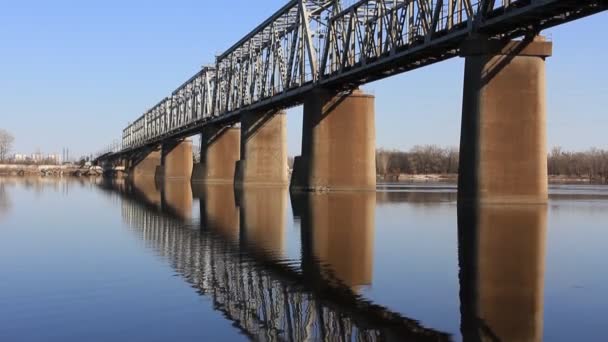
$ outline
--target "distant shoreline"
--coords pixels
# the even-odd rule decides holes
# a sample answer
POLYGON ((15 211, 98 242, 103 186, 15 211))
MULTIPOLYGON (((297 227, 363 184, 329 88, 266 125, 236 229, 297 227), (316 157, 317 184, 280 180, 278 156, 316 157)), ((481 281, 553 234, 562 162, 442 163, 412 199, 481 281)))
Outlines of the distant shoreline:
MULTIPOLYGON (((426 183, 430 182, 449 183, 457 183, 458 178, 458 174, 418 174, 414 175, 410 174, 402 174, 398 175, 390 175, 384 176, 378 175, 376 179, 380 182, 416 183, 426 183)), ((601 185, 606 183, 599 180, 595 180, 585 176, 578 177, 574 176, 549 175, 549 184, 584 184, 601 185)))
POLYGON ((0 164, 0 177, 8 177, 45 176, 50 176, 73 175, 78 176, 90 174, 92 175, 98 175, 98 172, 91 172, 90 168, 71 164, 57 165, 33 164, 0 164))

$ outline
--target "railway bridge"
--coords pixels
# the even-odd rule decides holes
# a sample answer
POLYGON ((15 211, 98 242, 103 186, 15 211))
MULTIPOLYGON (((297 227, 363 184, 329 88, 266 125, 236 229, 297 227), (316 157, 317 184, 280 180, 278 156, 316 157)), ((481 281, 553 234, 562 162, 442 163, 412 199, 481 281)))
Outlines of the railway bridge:
POLYGON ((375 190, 375 128, 374 97, 358 89, 363 84, 455 57, 465 58, 460 155, 459 201, 482 203, 543 203, 547 201, 545 59, 552 55, 552 43, 540 36, 541 30, 604 11, 608 6, 605 0, 292 0, 218 57, 213 65, 203 68, 125 128, 120 143, 100 153, 96 160, 101 164, 125 167, 130 177, 180 178, 205 183, 234 183, 236 187, 287 185, 300 190, 375 190), (301 155, 296 158, 290 180, 287 164, 285 109, 297 105, 304 107, 301 155), (193 164, 191 136, 201 135, 200 163, 193 164))

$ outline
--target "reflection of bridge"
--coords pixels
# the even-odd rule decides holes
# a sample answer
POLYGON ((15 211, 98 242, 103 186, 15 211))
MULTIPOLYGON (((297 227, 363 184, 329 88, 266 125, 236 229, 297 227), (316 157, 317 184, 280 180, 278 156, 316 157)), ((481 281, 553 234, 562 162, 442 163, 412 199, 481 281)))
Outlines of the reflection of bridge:
MULTIPOLYGON (((247 195, 236 192, 238 208, 235 204, 235 194, 230 186, 194 186, 192 193, 201 200, 201 225, 191 223, 192 201, 165 195, 166 191, 136 189, 131 186, 123 186, 123 218, 147 244, 169 260, 174 268, 202 294, 213 298, 214 305, 246 335, 256 339, 331 340, 448 340, 449 335, 422 327, 419 323, 367 301, 357 295, 358 286, 372 283, 373 252, 368 247, 374 234, 375 195, 339 193, 291 196, 294 215, 301 220, 301 263, 287 261, 283 254, 282 213, 285 209, 283 189, 255 189, 247 195), (160 197, 161 202, 148 201, 160 197)), ((460 275, 461 332, 465 341, 497 340, 540 341, 543 335, 543 311, 544 263, 547 207, 543 206, 458 206, 458 236, 460 275)), ((454 193, 434 193, 429 199, 425 196, 388 197, 382 200, 419 204, 428 199, 428 206, 454 200, 454 193)), ((173 193, 188 192, 189 183, 173 183, 173 193)))
MULTIPOLYGON (((256 208, 256 213, 247 208, 239 214, 234 204, 234 194, 231 188, 204 188, 201 198, 201 226, 190 226, 180 213, 187 213, 192 210, 166 201, 166 197, 161 195, 163 204, 142 202, 142 198, 156 198, 148 194, 143 197, 141 192, 131 195, 125 194, 122 208, 124 221, 145 241, 161 255, 169 260, 174 268, 202 295, 213 298, 214 308, 219 311, 246 335, 257 340, 354 340, 361 341, 384 340, 421 340, 438 341, 450 339, 447 334, 423 327, 417 322, 362 299, 353 292, 350 287, 338 281, 328 282, 321 264, 309 258, 300 269, 289 263, 281 261, 278 255, 270 253, 277 245, 277 240, 263 240, 252 226, 273 223, 259 216, 266 216, 265 209, 256 208), (168 212, 157 210, 162 207, 174 209, 168 212)), ((273 211, 267 213, 274 217, 282 215, 273 211)))
POLYGON ((201 163, 194 166, 194 179, 205 182, 234 182, 238 185, 288 184, 285 114, 283 109, 300 104, 304 106, 301 156, 295 162, 291 183, 293 187, 311 190, 326 189, 375 189, 375 140, 374 97, 357 90, 360 85, 460 55, 465 58, 460 157, 460 197, 463 201, 540 203, 547 202, 545 59, 552 55, 552 44, 538 35, 541 30, 603 11, 608 7, 604 0, 292 0, 217 58, 214 66, 204 68, 124 129, 121 144, 98 159, 105 164, 120 163, 132 174, 155 174, 169 178, 190 178, 193 173, 190 143, 182 139, 201 134, 201 163), (510 39, 524 37, 519 42, 510 39))
POLYGON ((547 210, 546 206, 514 206, 460 207, 458 214, 459 260, 460 270, 461 330, 465 341, 543 341, 543 306, 547 210))

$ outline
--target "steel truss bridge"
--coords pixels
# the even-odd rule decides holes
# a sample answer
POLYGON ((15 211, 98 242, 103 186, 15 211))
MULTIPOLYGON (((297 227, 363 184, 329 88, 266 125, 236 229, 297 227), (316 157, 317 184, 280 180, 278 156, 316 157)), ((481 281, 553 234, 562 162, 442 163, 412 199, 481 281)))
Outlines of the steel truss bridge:
POLYGON ((403 339, 419 341, 448 341, 451 337, 445 333, 424 327, 414 320, 362 299, 349 288, 337 283, 328 284, 320 279, 320 270, 314 266, 303 266, 301 270, 291 264, 277 260, 245 246, 204 225, 190 225, 181 218, 166 211, 159 211, 157 206, 137 197, 137 191, 120 190, 109 184, 103 184, 102 188, 121 197, 123 220, 146 244, 169 262, 174 269, 201 295, 211 298, 215 310, 219 312, 246 336, 258 341, 307 340, 384 341, 398 341, 403 339))
POLYGON ((122 141, 101 152, 100 155, 128 152, 169 139, 178 139, 196 134, 207 124, 229 125, 238 122, 241 116, 248 112, 272 111, 301 104, 305 95, 315 88, 338 90, 352 89, 362 84, 394 75, 457 56, 462 42, 470 36, 480 35, 503 40, 535 34, 542 30, 605 10, 608 6, 608 0, 319 0, 292 0, 218 57, 214 65, 204 67, 167 97, 156 104, 123 130, 122 141))

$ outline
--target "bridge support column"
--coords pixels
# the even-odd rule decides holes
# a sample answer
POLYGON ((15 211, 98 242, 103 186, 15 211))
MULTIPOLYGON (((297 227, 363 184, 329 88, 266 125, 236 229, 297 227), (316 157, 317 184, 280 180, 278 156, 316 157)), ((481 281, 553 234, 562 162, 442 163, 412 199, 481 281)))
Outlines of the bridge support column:
POLYGON ((162 180, 169 180, 173 179, 184 180, 191 180, 193 166, 192 143, 191 139, 186 139, 180 141, 163 144, 162 149, 162 155, 161 164, 157 169, 156 178, 162 180))
POLYGON ((153 181, 158 167, 161 163, 161 153, 160 149, 155 149, 153 150, 149 150, 143 151, 129 158, 126 163, 129 180, 138 184, 140 179, 150 179, 153 181))
POLYGON ((461 49, 462 56, 466 57, 465 69, 461 138, 460 146, 459 201, 485 203, 544 203, 548 200, 546 137, 545 70, 545 58, 551 55, 553 45, 540 37, 520 41, 500 42, 484 39, 475 39, 465 42, 461 49))
POLYGON ((200 150, 200 163, 194 165, 192 181, 211 184, 230 184, 234 182, 235 176, 235 165, 240 158, 240 136, 241 132, 240 128, 232 127, 224 127, 208 126, 203 129, 200 150))
POLYGON ((250 186, 286 186, 288 182, 287 147, 286 140, 286 113, 282 111, 276 112, 252 113, 247 113, 243 116, 241 124, 241 137, 240 160, 236 163, 235 180, 235 186, 239 187, 250 186))
POLYGON ((123 178, 128 168, 128 160, 125 158, 119 158, 114 164, 111 168, 111 172, 113 176, 114 177, 119 178, 123 178))
POLYGON ((375 119, 374 106, 375 98, 357 89, 349 93, 337 94, 322 90, 317 90, 305 99, 304 108, 302 143, 302 155, 295 159, 291 185, 292 189, 307 190, 375 190, 376 185, 375 160, 375 119))

